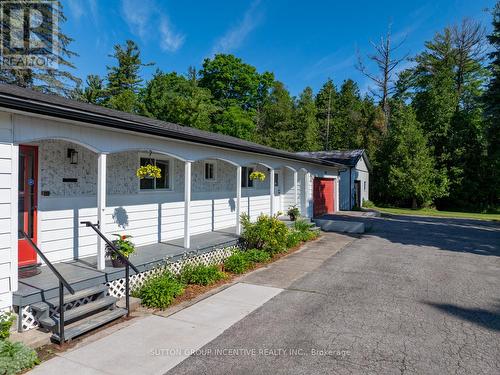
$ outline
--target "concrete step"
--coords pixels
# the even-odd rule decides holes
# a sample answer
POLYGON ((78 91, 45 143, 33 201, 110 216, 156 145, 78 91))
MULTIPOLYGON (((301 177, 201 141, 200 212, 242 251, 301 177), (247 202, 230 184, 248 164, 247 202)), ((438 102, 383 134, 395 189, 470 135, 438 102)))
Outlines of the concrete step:
MULTIPOLYGON (((83 317, 103 309, 113 307, 118 299, 110 296, 106 296, 97 300, 65 311, 64 318, 64 322, 70 322, 75 320, 78 318, 83 317)), ((50 317, 46 317, 39 319, 39 323, 45 328, 50 329, 54 329, 58 330, 59 326, 59 313, 50 317)))
MULTIPOLYGON (((105 295, 108 291, 108 286, 104 284, 98 286, 77 291, 74 295, 70 294, 65 288, 64 302, 65 304, 73 302, 83 298, 99 294, 105 295)), ((30 305, 31 309, 38 313, 48 311, 49 307, 59 307, 59 297, 48 300, 44 302, 40 302, 30 305)))
MULTIPOLYGON (((124 316, 127 314, 127 310, 122 308, 118 308, 111 310, 105 310, 97 314, 91 316, 85 319, 83 319, 65 328, 65 341, 70 340, 87 332, 124 316)), ((60 343, 60 338, 57 332, 52 335, 52 340, 60 343)))
POLYGON ((335 232, 357 234, 361 234, 365 232, 365 224, 361 222, 347 221, 340 220, 334 219, 336 220, 320 219, 314 219, 316 225, 321 228, 322 231, 329 232, 335 232))

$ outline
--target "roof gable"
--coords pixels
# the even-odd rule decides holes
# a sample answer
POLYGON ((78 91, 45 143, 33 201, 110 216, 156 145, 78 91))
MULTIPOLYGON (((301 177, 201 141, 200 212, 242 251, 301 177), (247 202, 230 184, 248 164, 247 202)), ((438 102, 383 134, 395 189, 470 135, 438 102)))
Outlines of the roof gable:
POLYGON ((371 170, 371 165, 369 161, 368 157, 364 149, 354 149, 352 150, 335 150, 327 151, 305 152, 300 152, 297 154, 301 155, 329 161, 342 164, 351 167, 355 167, 360 159, 362 157, 369 170, 371 170))

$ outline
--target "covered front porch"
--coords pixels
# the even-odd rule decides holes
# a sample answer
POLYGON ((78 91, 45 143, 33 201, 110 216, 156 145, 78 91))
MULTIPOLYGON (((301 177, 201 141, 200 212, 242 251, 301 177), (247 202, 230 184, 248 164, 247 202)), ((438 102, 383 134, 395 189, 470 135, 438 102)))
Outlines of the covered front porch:
POLYGON ((186 160, 166 152, 131 148, 112 153, 100 153, 76 142, 58 139, 47 139, 19 145, 20 169, 20 182, 23 177, 23 187, 20 191, 20 224, 52 263, 94 258, 97 270, 106 270, 105 243, 90 229, 80 223, 86 220, 98 225, 101 231, 111 240, 115 234, 130 234, 140 254, 149 245, 174 245, 184 252, 202 245, 191 243, 201 234, 228 232, 238 236, 241 230, 239 220, 241 213, 247 213, 253 220, 262 213, 269 214, 286 211, 289 206, 298 205, 305 214, 310 174, 287 165, 277 168, 261 160, 248 160, 242 165, 241 160, 215 156, 192 160, 186 160), (162 171, 162 178, 140 179, 136 176, 137 168, 147 163, 157 165, 162 171), (254 170, 265 174, 265 181, 253 180, 249 177, 254 170), (30 174, 29 158, 32 158, 32 169, 35 173, 30 174))

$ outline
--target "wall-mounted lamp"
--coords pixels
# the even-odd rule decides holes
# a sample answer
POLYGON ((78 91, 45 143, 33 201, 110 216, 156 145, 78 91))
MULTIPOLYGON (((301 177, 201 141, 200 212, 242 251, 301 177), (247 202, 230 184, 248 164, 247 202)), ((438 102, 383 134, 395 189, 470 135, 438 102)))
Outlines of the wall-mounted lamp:
POLYGON ((75 149, 69 148, 67 150, 67 157, 70 158, 70 163, 73 164, 78 164, 78 153, 75 149))

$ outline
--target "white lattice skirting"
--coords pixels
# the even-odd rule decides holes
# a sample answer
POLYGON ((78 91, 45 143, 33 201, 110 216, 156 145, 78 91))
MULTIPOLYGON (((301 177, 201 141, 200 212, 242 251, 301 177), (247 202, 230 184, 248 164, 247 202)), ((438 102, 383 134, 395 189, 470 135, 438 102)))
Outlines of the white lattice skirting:
MULTIPOLYGON (((216 249, 202 254, 195 255, 191 254, 187 254, 180 260, 173 262, 166 260, 166 263, 150 270, 136 274, 130 276, 130 287, 131 291, 141 287, 145 281, 167 269, 177 275, 185 265, 195 265, 202 264, 209 265, 222 263, 228 257, 239 247, 235 246, 216 249)), ((20 330, 24 331, 37 328, 39 324, 29 306, 25 306, 19 314, 22 318, 20 330)), ((120 298, 125 295, 125 278, 121 278, 107 283, 109 289, 108 294, 114 297, 120 298)), ((90 297, 86 297, 65 305, 65 311, 70 309, 93 301, 90 297)), ((50 315, 58 313, 51 308, 50 315)))
MULTIPOLYGON (((187 255, 185 258, 175 262, 169 262, 163 265, 157 267, 151 270, 130 276, 130 287, 131 291, 138 289, 143 285, 145 281, 154 276, 159 274, 165 270, 168 270, 177 275, 185 265, 194 265, 203 264, 208 265, 221 263, 234 252, 237 247, 233 246, 214 250, 203 254, 192 256, 187 255)), ((107 284, 109 288, 109 295, 120 298, 125 295, 125 278, 112 281, 107 284)))

